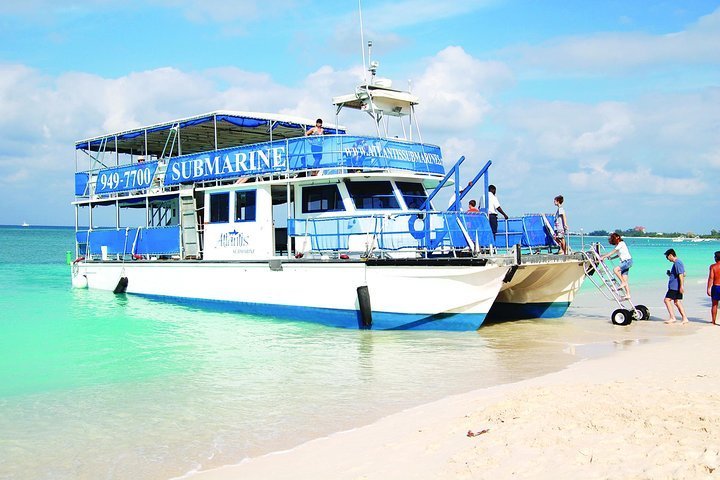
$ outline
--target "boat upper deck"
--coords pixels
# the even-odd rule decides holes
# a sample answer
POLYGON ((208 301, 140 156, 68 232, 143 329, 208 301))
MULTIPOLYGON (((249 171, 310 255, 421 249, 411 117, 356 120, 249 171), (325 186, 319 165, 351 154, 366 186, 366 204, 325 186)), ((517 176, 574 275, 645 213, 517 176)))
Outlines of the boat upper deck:
POLYGON ((211 113, 97 137, 77 142, 75 194, 79 201, 107 198, 154 189, 162 191, 175 188, 182 184, 204 184, 208 182, 240 180, 260 176, 283 178, 320 172, 331 173, 378 172, 396 170, 409 171, 441 178, 444 170, 440 148, 433 145, 391 138, 346 135, 344 128, 333 125, 325 127, 326 135, 305 136, 306 129, 315 122, 280 115, 219 111, 211 113))
MULTIPOLYGON (((98 153, 102 156, 107 155, 110 162, 114 163, 121 157, 111 158, 115 153, 148 160, 195 153, 288 138, 303 137, 307 129, 315 125, 315 121, 293 116, 267 113, 219 110, 211 112, 94 137, 76 142, 76 150, 98 153)), ((345 133, 344 127, 326 124, 325 129, 328 134, 345 133)))

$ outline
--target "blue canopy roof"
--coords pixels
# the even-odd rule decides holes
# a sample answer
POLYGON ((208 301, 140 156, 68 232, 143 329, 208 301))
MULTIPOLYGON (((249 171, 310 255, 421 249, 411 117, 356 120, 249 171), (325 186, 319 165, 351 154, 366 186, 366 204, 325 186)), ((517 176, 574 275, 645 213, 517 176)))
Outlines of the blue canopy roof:
MULTIPOLYGON (((292 138, 304 135, 305 130, 316 122, 289 116, 219 111, 195 117, 187 118, 97 137, 77 142, 76 150, 107 151, 140 155, 169 155, 167 148, 174 129, 178 130, 183 154, 194 153, 233 146, 257 143, 285 138, 292 138)), ((345 133, 344 129, 326 125, 326 133, 345 133)))

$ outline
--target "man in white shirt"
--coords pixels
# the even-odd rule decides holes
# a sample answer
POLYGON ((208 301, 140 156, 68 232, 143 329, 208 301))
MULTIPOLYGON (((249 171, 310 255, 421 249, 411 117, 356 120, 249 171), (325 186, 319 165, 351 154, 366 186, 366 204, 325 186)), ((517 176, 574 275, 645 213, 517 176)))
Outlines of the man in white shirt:
POLYGON ((488 190, 488 212, 489 222, 494 236, 497 232, 498 220, 498 212, 502 214, 507 221, 508 215, 503 211, 498 200, 496 196, 496 187, 493 185, 489 185, 488 190))

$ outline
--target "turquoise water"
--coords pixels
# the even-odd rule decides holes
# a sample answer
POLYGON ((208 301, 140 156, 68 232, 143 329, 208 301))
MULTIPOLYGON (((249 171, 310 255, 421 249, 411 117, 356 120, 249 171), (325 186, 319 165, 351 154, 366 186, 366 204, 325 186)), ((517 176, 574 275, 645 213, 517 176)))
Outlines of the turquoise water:
MULTIPOLYGON (((591 284, 565 318, 492 325, 475 332, 387 332, 342 330, 280 319, 206 311, 105 292, 71 289, 65 251, 73 249, 73 231, 65 229, 0 228, 0 352, 0 478, 168 478, 293 446, 318 436, 367 424, 387 414, 453 394, 540 375, 561 368, 578 359, 576 345, 622 345, 627 339, 665 336, 657 321, 629 328, 611 327, 604 315, 587 318, 583 299, 592 297, 591 284)), ((718 242, 672 244, 666 240, 629 239, 628 243, 635 260, 630 282, 662 290, 668 263, 661 254, 672 245, 687 265, 690 281, 702 281, 718 242)))

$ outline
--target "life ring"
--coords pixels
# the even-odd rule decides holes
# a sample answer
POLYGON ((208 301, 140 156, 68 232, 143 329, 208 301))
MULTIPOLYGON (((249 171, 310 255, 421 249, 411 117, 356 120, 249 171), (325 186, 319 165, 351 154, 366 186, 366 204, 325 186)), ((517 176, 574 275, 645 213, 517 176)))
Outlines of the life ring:
POLYGON ((408 229, 413 238, 417 240, 423 240, 426 234, 425 225, 425 214, 419 213, 421 214, 410 214, 408 222, 408 229), (422 223, 422 229, 420 230, 415 229, 415 224, 419 219, 422 223))
POLYGON ((77 258, 71 263, 75 264, 84 260, 85 260, 85 257, 83 256, 81 256, 77 258))

